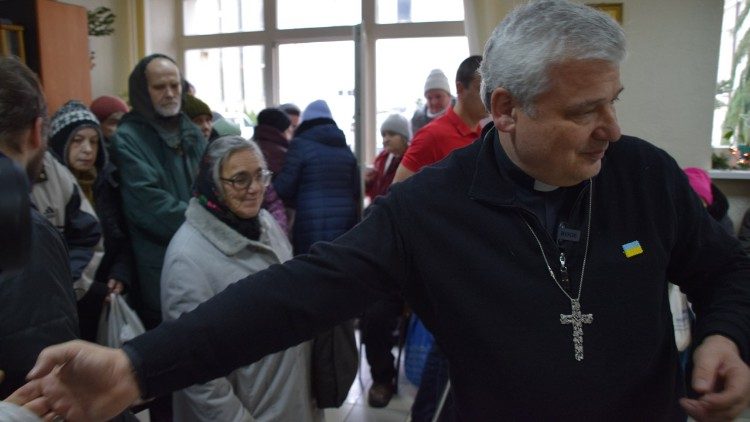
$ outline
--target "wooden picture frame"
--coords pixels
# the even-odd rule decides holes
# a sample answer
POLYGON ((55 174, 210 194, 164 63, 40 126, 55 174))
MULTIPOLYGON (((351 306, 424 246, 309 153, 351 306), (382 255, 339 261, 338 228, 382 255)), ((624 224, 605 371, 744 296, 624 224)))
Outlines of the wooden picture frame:
POLYGON ((614 19, 621 25, 623 24, 623 3, 598 3, 594 4, 586 4, 609 15, 614 19))
POLYGON ((0 55, 10 55, 19 57, 20 60, 25 63, 26 56, 25 53, 24 37, 23 36, 24 28, 18 25, 0 24, 0 55))

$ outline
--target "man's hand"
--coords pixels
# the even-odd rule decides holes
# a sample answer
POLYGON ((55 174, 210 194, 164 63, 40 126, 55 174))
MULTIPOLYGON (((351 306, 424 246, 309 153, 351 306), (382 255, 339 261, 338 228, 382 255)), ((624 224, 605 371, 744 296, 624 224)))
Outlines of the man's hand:
POLYGON ((45 397, 42 396, 41 387, 38 381, 31 381, 18 389, 4 400, 6 402, 12 403, 20 407, 22 407, 45 420, 52 420, 56 415, 51 411, 51 407, 48 403, 45 397))
POLYGON ((694 366, 692 378, 692 387, 701 396, 697 399, 681 398, 680 403, 690 416, 699 421, 731 421, 741 413, 750 404, 750 369, 740 358, 738 349, 734 342, 724 336, 713 335, 705 338, 701 344, 695 351, 693 357, 694 366))
POLYGON ((108 348, 81 341, 73 341, 46 348, 40 354, 36 364, 27 377, 39 385, 42 394, 52 408, 52 412, 70 422, 108 420, 124 410, 140 396, 138 386, 129 358, 122 350, 108 348))

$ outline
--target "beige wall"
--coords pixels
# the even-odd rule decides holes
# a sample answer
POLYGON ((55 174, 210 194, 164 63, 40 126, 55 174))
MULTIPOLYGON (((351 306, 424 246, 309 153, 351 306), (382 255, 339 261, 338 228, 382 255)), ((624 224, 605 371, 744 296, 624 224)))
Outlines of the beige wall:
POLYGON ((89 49, 95 52, 95 67, 91 70, 92 84, 92 99, 102 95, 110 95, 125 96, 127 92, 127 78, 137 59, 137 34, 132 30, 135 26, 135 9, 133 0, 64 0, 65 3, 80 5, 89 10, 93 10, 100 6, 109 7, 116 16, 114 24, 115 31, 111 36, 89 37, 89 49))
POLYGON ((127 79, 135 64, 145 55, 158 52, 177 58, 176 24, 175 17, 176 2, 172 0, 60 0, 66 3, 79 5, 91 10, 101 6, 109 7, 116 16, 114 25, 115 31, 113 35, 100 37, 89 37, 90 47, 96 53, 95 66, 92 70, 92 92, 93 98, 103 95, 112 95, 125 96, 127 92, 127 79), (139 26, 138 7, 143 4, 144 26, 149 29, 139 38, 139 26))
MULTIPOLYGON (((628 41, 629 55, 620 72, 625 89, 618 106, 618 113, 624 133, 645 138, 670 153, 681 166, 696 166, 708 168, 710 164, 710 142, 716 74, 723 8, 723 0, 619 0, 623 3, 624 27, 628 41)), ((474 25, 467 25, 471 51, 480 53, 492 29, 512 7, 523 2, 519 0, 466 0, 467 22, 476 21, 474 25)))

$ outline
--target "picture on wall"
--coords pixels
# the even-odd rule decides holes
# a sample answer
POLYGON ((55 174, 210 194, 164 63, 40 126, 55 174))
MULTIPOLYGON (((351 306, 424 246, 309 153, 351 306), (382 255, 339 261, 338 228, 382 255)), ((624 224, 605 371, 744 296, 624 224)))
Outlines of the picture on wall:
POLYGON ((599 10, 609 15, 614 19, 621 25, 623 24, 623 3, 597 3, 595 4, 586 4, 589 6, 599 10))

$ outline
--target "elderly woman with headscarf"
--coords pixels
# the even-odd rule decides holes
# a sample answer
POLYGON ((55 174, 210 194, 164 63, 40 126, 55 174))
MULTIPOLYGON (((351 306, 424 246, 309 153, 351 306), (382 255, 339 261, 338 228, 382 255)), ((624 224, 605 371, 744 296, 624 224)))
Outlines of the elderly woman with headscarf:
MULTIPOLYGON (((260 207, 271 178, 261 151, 255 143, 236 136, 220 137, 209 145, 202 159, 186 213, 186 219, 171 241, 166 254, 161 280, 161 298, 164 321, 175 320, 181 315, 192 310, 236 281, 271 265, 291 259, 292 249, 284 233, 270 214, 260 207)), ((173 395, 174 420, 189 421, 323 421, 323 412, 317 409, 312 397, 310 367, 311 345, 307 342, 266 357, 254 364, 237 369, 225 377, 189 387, 173 395)))

